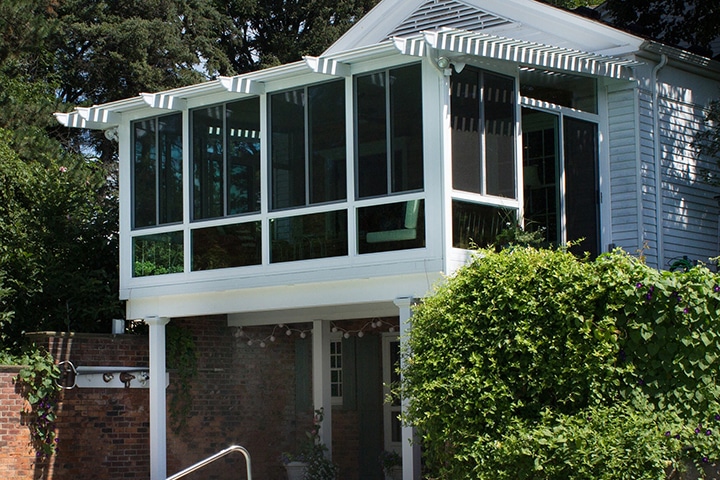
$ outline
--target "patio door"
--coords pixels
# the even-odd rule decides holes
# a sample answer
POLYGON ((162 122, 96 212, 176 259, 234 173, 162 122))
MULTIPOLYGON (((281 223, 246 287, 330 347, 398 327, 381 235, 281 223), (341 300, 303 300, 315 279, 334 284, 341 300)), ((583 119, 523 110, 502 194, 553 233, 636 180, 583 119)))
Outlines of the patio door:
POLYGON ((599 253, 599 210, 598 161, 598 129, 596 123, 562 114, 524 107, 522 111, 524 210, 525 228, 532 231, 542 230, 548 243, 563 244, 569 241, 584 240, 572 251, 581 252, 589 251, 593 257, 599 253))

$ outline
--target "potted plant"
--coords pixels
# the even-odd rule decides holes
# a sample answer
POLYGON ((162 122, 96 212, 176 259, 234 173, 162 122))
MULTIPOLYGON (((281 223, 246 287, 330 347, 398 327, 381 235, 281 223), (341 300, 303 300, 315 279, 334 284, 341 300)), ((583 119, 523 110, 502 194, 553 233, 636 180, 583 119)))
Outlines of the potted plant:
POLYGON ((402 480, 402 461, 401 457, 397 452, 391 451, 383 451, 380 455, 379 459, 385 476, 385 480, 402 480))
POLYGON ((319 432, 323 417, 323 410, 322 408, 314 412, 314 422, 312 430, 306 433, 307 438, 307 442, 298 454, 283 453, 281 457, 286 469, 289 480, 335 480, 337 476, 338 467, 326 456, 327 448, 320 440, 319 432))

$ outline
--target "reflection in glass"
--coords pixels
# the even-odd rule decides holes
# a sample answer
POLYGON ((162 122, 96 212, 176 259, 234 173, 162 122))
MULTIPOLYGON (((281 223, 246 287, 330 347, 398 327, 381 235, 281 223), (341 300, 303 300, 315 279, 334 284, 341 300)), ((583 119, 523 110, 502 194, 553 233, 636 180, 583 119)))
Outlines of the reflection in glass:
POLYGON ((358 198, 362 198, 423 189, 422 90, 420 68, 419 64, 415 64, 360 76, 355 78, 357 175, 358 198))
POLYGON ((138 228, 182 221, 182 114, 174 114, 166 116, 133 122, 133 169, 132 173, 133 189, 133 227, 138 228))
POLYGON ((514 78, 493 74, 467 66, 461 73, 453 73, 451 80, 451 106, 453 189, 475 193, 515 198, 515 96, 514 78))
POLYGON ((257 212, 260 207, 260 147, 259 98, 252 98, 230 103, 192 110, 193 219, 203 219, 257 212))
POLYGON ((359 208, 358 213, 358 230, 359 236, 358 240, 359 254, 417 248, 425 247, 424 200, 410 200, 410 201, 359 208))
POLYGON ((485 247, 493 243, 500 232, 507 227, 516 223, 516 210, 494 206, 458 201, 453 201, 452 206, 453 230, 453 248, 471 249, 479 247, 485 247))
POLYGON ((485 136, 486 174, 487 178, 486 189, 487 194, 511 198, 515 198, 515 100, 514 79, 485 72, 483 76, 483 97, 485 136))
POLYGON ((305 186, 305 92, 304 88, 270 95, 270 101, 271 159, 272 209, 280 209, 306 205, 305 186))
POLYGON ((585 77, 564 73, 527 68, 520 68, 520 95, 540 100, 554 104, 597 114, 597 80, 591 77, 585 77))
POLYGON ((192 230, 192 270, 195 271, 255 265, 261 264, 261 229, 260 222, 248 222, 248 223, 211 227, 192 230))
POLYGON ((345 210, 336 211, 291 217, 271 219, 270 223, 271 249, 271 262, 273 263, 348 255, 347 236, 347 214, 345 210))
POLYGON ((182 272, 184 268, 183 263, 183 235, 182 231, 173 232, 135 237, 133 239, 133 276, 138 277, 182 272))
POLYGON ((345 94, 345 88, 344 81, 336 81, 308 87, 308 133, 310 157, 310 196, 309 203, 314 204, 346 199, 346 161, 345 94))

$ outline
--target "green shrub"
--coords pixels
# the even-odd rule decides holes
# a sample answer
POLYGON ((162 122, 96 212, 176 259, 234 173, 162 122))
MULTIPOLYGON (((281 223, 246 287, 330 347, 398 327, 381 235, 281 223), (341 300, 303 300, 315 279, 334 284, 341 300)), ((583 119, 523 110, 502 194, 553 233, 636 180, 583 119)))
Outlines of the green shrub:
POLYGON ((421 432, 428 474, 448 479, 664 478, 666 469, 678 465, 686 457, 698 462, 720 456, 714 423, 720 428, 720 393, 716 384, 720 331, 716 321, 720 296, 717 276, 701 266, 685 272, 658 272, 622 252, 614 252, 594 260, 576 258, 565 251, 516 247, 498 252, 481 250, 476 260, 459 271, 416 309, 407 343, 412 352, 407 358, 401 389, 410 402, 405 420, 415 425, 421 432))

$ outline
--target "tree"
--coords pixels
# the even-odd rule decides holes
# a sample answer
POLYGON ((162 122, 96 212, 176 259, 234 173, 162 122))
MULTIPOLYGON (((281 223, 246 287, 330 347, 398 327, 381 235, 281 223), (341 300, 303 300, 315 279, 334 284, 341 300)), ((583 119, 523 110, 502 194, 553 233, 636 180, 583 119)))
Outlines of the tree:
POLYGON ((672 46, 678 46, 709 57, 714 56, 710 44, 720 36, 720 22, 716 21, 720 13, 720 2, 705 0, 607 0, 604 5, 611 17, 611 23, 615 26, 653 39, 672 46))

